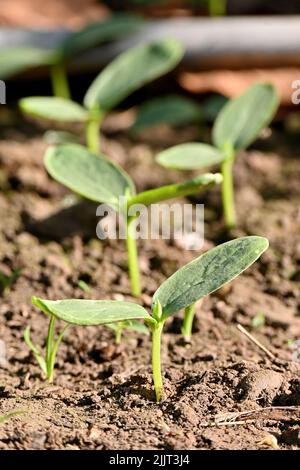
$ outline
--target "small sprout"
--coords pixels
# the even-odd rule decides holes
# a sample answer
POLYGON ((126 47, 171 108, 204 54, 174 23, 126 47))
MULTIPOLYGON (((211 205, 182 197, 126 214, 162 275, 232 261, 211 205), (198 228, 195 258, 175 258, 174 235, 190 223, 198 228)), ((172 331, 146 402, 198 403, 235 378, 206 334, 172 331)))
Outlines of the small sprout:
POLYGON ((0 424, 2 424, 9 420, 10 419, 17 416, 28 413, 28 411, 26 410, 17 410, 9 412, 4 415, 0 416, 0 424))
POLYGON ((215 291, 235 278, 254 263, 268 247, 268 240, 262 237, 250 236, 230 241, 210 250, 180 269, 164 282, 154 294, 152 301, 152 312, 151 316, 142 306, 133 303, 117 301, 72 300, 50 301, 33 297, 33 303, 50 316, 50 323, 57 318, 70 324, 83 325, 95 325, 136 320, 143 320, 152 333, 152 363, 154 387, 157 401, 160 401, 163 394, 163 384, 161 370, 161 337, 164 325, 167 319, 182 309, 186 308, 205 296, 215 291))
POLYGON ((66 66, 69 61, 80 53, 102 43, 122 37, 138 30, 144 22, 139 16, 131 14, 120 13, 112 15, 103 21, 90 24, 78 31, 68 34, 58 45, 56 49, 44 49, 32 47, 14 47, 5 49, 0 52, 0 66, 1 74, 0 79, 7 79, 17 74, 36 67, 45 66, 49 66, 53 93, 57 97, 70 98, 70 93, 68 81, 66 73, 66 66))
POLYGON ((265 325, 266 320, 265 315, 263 312, 260 312, 252 318, 251 324, 252 328, 257 329, 265 325))
POLYGON ((278 107, 279 101, 275 88, 270 84, 259 83, 250 87, 244 94, 237 98, 228 101, 218 115, 213 127, 213 139, 214 147, 201 144, 184 144, 176 146, 158 155, 156 159, 162 165, 169 168, 175 168, 183 170, 202 169, 220 163, 223 177, 222 190, 222 199, 225 222, 228 229, 235 228, 236 220, 234 201, 233 176, 232 171, 237 151, 246 148, 255 141, 262 129, 270 123, 278 107))
POLYGON ((128 174, 118 166, 102 155, 95 155, 82 146, 73 144, 67 144, 48 149, 45 156, 45 165, 47 170, 52 177, 76 193, 92 201, 106 204, 125 217, 129 273, 131 282, 132 294, 138 297, 141 293, 137 249, 134 229, 136 221, 140 215, 140 211, 129 210, 142 205, 147 207, 152 204, 201 192, 209 187, 220 183, 222 178, 220 174, 205 174, 181 184, 168 185, 136 194, 135 184, 128 174), (120 197, 126 202, 126 207, 120 207, 120 197))
POLYGON ((129 330, 134 331, 148 335, 149 331, 145 324, 138 322, 140 321, 134 320, 127 320, 129 321, 125 321, 114 323, 108 324, 107 326, 112 329, 115 333, 115 342, 117 345, 121 344, 122 335, 124 330, 129 330))
POLYGON ((83 292, 87 293, 91 293, 91 288, 84 280, 80 279, 79 279, 77 284, 78 286, 83 292))
POLYGON ((167 96, 156 98, 148 101, 142 104, 139 109, 134 123, 132 126, 132 131, 136 132, 150 127, 159 125, 164 123, 175 126, 182 126, 199 122, 202 118, 202 111, 200 105, 196 102, 189 98, 176 95, 167 95, 167 96))
POLYGON ((21 270, 19 267, 18 269, 14 269, 10 275, 7 275, 0 271, 0 290, 1 290, 5 293, 7 293, 9 289, 16 281, 20 275, 21 271, 21 270))
POLYGON ((152 43, 140 45, 128 50, 120 55, 104 68, 89 87, 84 97, 83 105, 73 102, 69 98, 47 97, 30 97, 21 99, 19 103, 22 111, 27 114, 42 119, 61 122, 81 122, 85 124, 87 145, 90 151, 99 153, 99 130, 104 116, 118 105, 133 92, 170 71, 179 63, 183 55, 183 49, 180 43, 174 39, 162 39, 152 43))
MULTIPOLYGON (((28 325, 24 332, 24 339, 29 349, 33 352, 34 356, 43 372, 49 383, 53 382, 54 371, 54 367, 56 358, 57 351, 64 334, 67 329, 69 325, 66 325, 57 336, 55 340, 55 326, 56 318, 48 311, 42 310, 50 316, 46 346, 45 357, 41 353, 31 340, 30 333, 30 328, 28 325)), ((34 296, 33 301, 34 305, 39 306, 39 303, 34 296)))

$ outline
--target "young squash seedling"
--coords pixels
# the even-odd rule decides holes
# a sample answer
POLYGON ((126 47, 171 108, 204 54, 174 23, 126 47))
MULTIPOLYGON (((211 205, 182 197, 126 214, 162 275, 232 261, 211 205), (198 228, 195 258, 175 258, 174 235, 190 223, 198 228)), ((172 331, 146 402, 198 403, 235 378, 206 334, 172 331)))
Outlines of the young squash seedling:
POLYGON ((87 146, 91 152, 99 153, 100 148, 99 131, 104 116, 118 105, 132 93, 148 83, 172 70, 179 62, 183 55, 183 47, 176 39, 164 39, 135 47, 121 54, 106 67, 100 73, 92 83, 85 94, 82 105, 68 99, 49 97, 28 97, 20 100, 20 106, 22 111, 34 117, 59 122, 81 122, 85 124, 87 146))
POLYGON ((222 178, 220 174, 205 174, 180 184, 171 184, 136 194, 134 182, 126 172, 103 155, 90 153, 86 148, 76 144, 66 144, 48 149, 45 156, 45 166, 50 175, 56 180, 81 196, 92 201, 105 204, 111 207, 117 212, 123 215, 126 227, 126 238, 128 257, 128 263, 132 294, 137 297, 140 295, 141 290, 138 258, 135 233, 136 221, 140 215, 140 205, 147 207, 155 203, 199 193, 212 186, 220 183, 222 178))
POLYGON ((188 143, 175 146, 157 155, 156 161, 164 167, 184 170, 203 169, 216 164, 220 164, 223 178, 222 189, 222 199, 224 216, 226 225, 229 230, 236 226, 236 219, 234 199, 233 172, 233 165, 238 151, 246 148, 255 141, 261 130, 270 123, 278 107, 279 99, 275 89, 271 84, 258 83, 250 87, 244 94, 237 98, 228 101, 218 115, 213 127, 213 146, 199 143, 188 143))
POLYGON ((130 302, 91 300, 66 300, 52 301, 33 297, 33 303, 50 316, 50 323, 60 319, 68 324, 85 325, 97 325, 141 319, 145 322, 152 334, 152 360, 153 378, 156 400, 160 401, 163 394, 163 383, 161 369, 161 337, 166 320, 184 308, 218 289, 235 278, 255 262, 268 247, 268 240, 262 237, 250 236, 230 241, 210 250, 180 269, 162 284, 154 294, 152 301, 152 311, 151 315, 141 306, 130 302))
POLYGON ((17 74, 39 66, 48 66, 50 70, 50 75, 53 92, 53 96, 70 99, 70 92, 66 69, 68 62, 79 54, 93 47, 102 43, 126 36, 136 31, 142 26, 143 22, 139 16, 131 14, 121 13, 117 13, 102 21, 89 24, 78 31, 68 34, 66 38, 62 40, 54 50, 44 49, 33 47, 23 47, 3 49, 0 52, 0 79, 7 79, 17 74))

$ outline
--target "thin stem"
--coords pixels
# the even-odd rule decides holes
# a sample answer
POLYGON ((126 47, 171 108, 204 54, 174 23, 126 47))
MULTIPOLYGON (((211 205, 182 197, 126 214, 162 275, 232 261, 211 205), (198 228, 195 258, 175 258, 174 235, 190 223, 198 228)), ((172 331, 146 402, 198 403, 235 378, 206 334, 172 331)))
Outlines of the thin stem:
POLYGON ((46 356, 45 361, 46 359, 47 373, 47 378, 50 383, 53 381, 53 367, 51 367, 52 360, 52 354, 54 342, 55 324, 56 320, 54 316, 52 315, 51 314, 48 330, 48 332, 46 344, 46 356))
POLYGON ((87 122, 86 127, 86 143, 88 148, 92 153, 99 154, 100 152, 100 128, 102 121, 102 119, 100 115, 96 118, 92 118, 87 122))
POLYGON ((194 317, 196 312, 196 304, 194 303, 186 308, 185 310, 183 323, 182 328, 182 333, 186 341, 190 341, 192 334, 192 330, 194 317))
POLYGON ((50 67, 50 74, 53 92, 54 96, 63 98, 67 99, 71 99, 71 95, 65 66, 63 62, 58 63, 54 64, 50 67))
POLYGON ((150 190, 140 193, 133 197, 128 200, 128 207, 129 207, 135 204, 141 204, 148 206, 154 203, 160 202, 167 200, 190 195, 199 193, 216 184, 221 183, 222 177, 219 173, 215 174, 209 174, 200 175, 193 179, 181 184, 177 184, 167 185, 160 188, 150 190))
POLYGON ((151 327, 152 335, 152 367, 154 386, 156 398, 156 401, 159 402, 163 393, 163 384, 161 372, 161 336, 164 324, 165 322, 161 321, 151 327))
POLYGON ((226 157, 221 166, 222 176, 223 176, 222 189, 222 200, 225 223, 228 230, 233 229, 236 225, 236 218, 234 198, 233 173, 233 165, 235 157, 234 149, 230 146, 225 148, 226 157))
POLYGON ((133 223, 135 219, 128 217, 126 224, 126 238, 128 258, 128 264, 129 274, 131 285, 131 291, 133 296, 139 297, 141 293, 140 278, 139 266, 137 248, 133 223))
POLYGON ((53 374, 56 357, 58 348, 66 331, 70 325, 68 323, 59 334, 53 346, 53 347, 50 360, 50 367, 52 371, 52 381, 53 379, 53 374))
POLYGON ((122 334, 123 328, 117 328, 115 331, 115 342, 118 346, 119 345, 121 344, 122 334))

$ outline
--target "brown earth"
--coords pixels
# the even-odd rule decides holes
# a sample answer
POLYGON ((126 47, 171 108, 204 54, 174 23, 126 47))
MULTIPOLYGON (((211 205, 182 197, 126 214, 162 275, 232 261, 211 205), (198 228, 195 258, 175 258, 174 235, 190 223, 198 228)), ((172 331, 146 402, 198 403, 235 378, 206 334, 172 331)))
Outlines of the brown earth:
MULTIPOLYGON (((260 149, 240 154, 235 167, 236 196, 240 227, 232 236, 248 234, 266 235, 270 240, 270 248, 259 262, 225 289, 207 298, 197 315, 191 344, 186 344, 180 334, 180 317, 172 319, 166 325, 162 348, 162 357, 165 392, 164 400, 157 405, 153 399, 150 359, 150 338, 130 332, 119 347, 114 345, 113 332, 105 328, 69 328, 59 350, 54 385, 48 385, 43 381, 40 370, 23 340, 23 329, 30 324, 34 341, 43 347, 48 319, 31 306, 30 298, 33 294, 55 299, 69 297, 131 299, 123 244, 115 242, 101 243, 95 236, 96 219, 94 206, 83 202, 71 204, 67 191, 48 177, 43 167, 42 156, 46 145, 39 130, 32 125, 12 121, 1 130, 0 155, 0 271, 8 275, 20 268, 20 274, 9 290, 2 292, 0 306, 0 339, 6 347, 6 358, 2 355, 0 365, 0 416, 14 410, 26 410, 25 414, 12 418, 0 426, 0 449, 254 449, 263 448, 300 449, 300 368, 292 342, 300 338, 300 216, 299 201, 300 151, 278 132, 260 145, 260 149), (240 323, 276 356, 272 359, 236 329, 240 323), (252 328, 252 319, 260 313, 264 314, 265 324, 257 328, 252 328), (83 280, 92 288, 89 294, 78 288, 78 280, 83 280)), ((124 165, 136 181, 140 190, 185 178, 183 174, 165 171, 154 164, 153 153, 171 142, 196 138, 195 129, 181 131, 153 132, 148 140, 130 140, 121 133, 102 138, 104 149, 110 156, 124 165)), ((151 296, 161 281, 199 253, 182 249, 173 242, 149 241, 140 244, 140 260, 143 278, 143 304, 149 308, 151 296)), ((219 189, 214 189, 202 199, 206 205, 206 248, 227 239, 222 228, 219 189)))

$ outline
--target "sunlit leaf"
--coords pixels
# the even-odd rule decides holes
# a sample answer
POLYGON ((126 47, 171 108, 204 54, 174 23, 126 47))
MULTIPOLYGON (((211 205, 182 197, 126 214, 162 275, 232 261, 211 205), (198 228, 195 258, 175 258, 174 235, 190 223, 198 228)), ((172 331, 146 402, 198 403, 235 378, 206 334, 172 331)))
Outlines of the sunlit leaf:
POLYGON ((200 143, 186 143, 184 144, 180 144, 163 151, 156 156, 156 160, 160 165, 169 168, 184 170, 200 169, 209 167, 223 162, 224 156, 221 151, 209 145, 200 143))
POLYGON ((102 155, 96 155, 89 152, 86 148, 76 144, 65 144, 50 149, 46 152, 45 159, 45 165, 47 170, 52 177, 73 191, 82 196, 93 201, 108 204, 115 208, 119 206, 119 196, 134 195, 135 191, 134 184, 129 176, 118 166, 102 155))
POLYGON ((128 302, 120 301, 94 300, 72 299, 54 301, 33 297, 32 299, 32 303, 48 314, 50 313, 59 319, 71 324, 90 326, 137 319, 152 320, 152 318, 144 308, 137 304, 128 302))
POLYGON ((153 306, 160 302, 162 308, 163 316, 167 317, 192 304, 199 299, 213 292, 234 279, 257 260, 268 247, 268 240, 264 237, 250 236, 236 239, 220 245, 210 250, 180 269, 162 284, 155 293, 153 299, 153 306))
POLYGON ((279 99, 277 92, 273 85, 269 84, 258 83, 248 88, 244 94, 237 98, 230 100, 222 109, 215 122, 213 129, 213 141, 216 146, 221 149, 228 143, 232 145, 234 149, 245 149, 257 138, 261 130, 270 123, 278 107, 279 99))
POLYGON ((98 76, 91 85, 86 94, 84 99, 84 103, 86 107, 91 109, 99 107, 102 111, 107 111, 113 108, 117 105, 133 92, 150 82, 173 69, 179 62, 183 55, 183 49, 181 44, 175 39, 165 39, 135 47, 121 54, 106 67, 98 76))
POLYGON ((30 97, 24 98, 19 101, 19 105, 22 111, 27 114, 34 117, 49 120, 64 122, 85 122, 88 118, 88 113, 86 109, 75 102, 64 98, 56 97, 41 97, 30 97))

